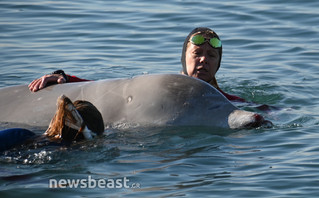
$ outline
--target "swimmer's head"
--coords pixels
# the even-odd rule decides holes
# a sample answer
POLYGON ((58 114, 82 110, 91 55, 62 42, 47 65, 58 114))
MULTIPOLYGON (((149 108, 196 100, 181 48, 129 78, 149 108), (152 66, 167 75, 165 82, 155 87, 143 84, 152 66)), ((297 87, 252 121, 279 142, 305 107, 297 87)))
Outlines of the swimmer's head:
POLYGON ((58 98, 57 102, 58 108, 52 120, 51 121, 50 125, 45 133, 46 136, 54 140, 62 140, 70 142, 73 141, 77 141, 91 138, 102 134, 104 130, 104 124, 103 119, 101 114, 95 106, 91 103, 87 101, 78 100, 73 103, 68 97, 63 95, 58 98))
POLYGON ((207 82, 211 81, 215 78, 215 74, 218 70, 220 66, 222 55, 222 45, 218 35, 212 30, 208 28, 204 27, 198 27, 191 31, 184 41, 182 52, 181 60, 183 68, 182 72, 187 75, 195 77, 203 80, 207 82), (202 52, 206 54, 206 60, 199 60, 201 55, 198 53, 202 53, 202 52), (205 62, 206 66, 201 62, 205 62), (204 70, 202 70, 204 66, 205 66, 204 70))

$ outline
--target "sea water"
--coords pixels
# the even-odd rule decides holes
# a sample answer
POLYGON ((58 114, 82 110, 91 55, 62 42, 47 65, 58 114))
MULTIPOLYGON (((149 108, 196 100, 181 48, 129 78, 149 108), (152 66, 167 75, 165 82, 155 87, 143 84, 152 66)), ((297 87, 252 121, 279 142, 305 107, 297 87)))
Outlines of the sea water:
POLYGON ((147 1, 143 0, 125 1, 82 0, 74 1, 11 0, 0 2, 0 87, 30 83, 34 79, 62 68, 68 74, 91 80, 118 78, 128 78, 139 75, 163 73, 179 73, 181 69, 180 57, 184 39, 193 28, 200 26, 210 27, 219 34, 223 45, 223 58, 221 67, 217 74, 219 85, 225 91, 242 97, 257 104, 265 104, 275 107, 271 112, 260 111, 252 104, 235 104, 243 109, 259 112, 274 123, 274 127, 267 129, 261 128, 245 130, 226 130, 198 127, 136 128, 108 129, 103 137, 93 141, 78 143, 70 147, 38 147, 30 149, 13 150, 0 154, 0 197, 178 197, 317 197, 319 193, 319 133, 318 129, 319 48, 319 2, 315 0, 298 1, 248 0, 241 1, 177 0, 147 1), (82 182, 87 186, 71 186, 71 179, 82 182), (61 182, 50 186, 50 181, 61 182))

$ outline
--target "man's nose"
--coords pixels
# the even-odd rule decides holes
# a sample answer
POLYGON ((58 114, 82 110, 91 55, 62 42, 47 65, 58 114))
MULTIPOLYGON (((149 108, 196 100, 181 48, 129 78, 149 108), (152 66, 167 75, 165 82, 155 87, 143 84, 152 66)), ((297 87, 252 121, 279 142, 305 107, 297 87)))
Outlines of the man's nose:
POLYGON ((204 66, 207 66, 208 64, 208 60, 207 55, 202 55, 200 58, 200 63, 203 63, 204 66))

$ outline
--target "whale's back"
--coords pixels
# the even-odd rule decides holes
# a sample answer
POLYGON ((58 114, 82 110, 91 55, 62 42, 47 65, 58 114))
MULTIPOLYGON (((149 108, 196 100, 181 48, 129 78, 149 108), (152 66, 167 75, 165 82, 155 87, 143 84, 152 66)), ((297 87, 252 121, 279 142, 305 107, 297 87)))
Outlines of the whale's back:
POLYGON ((56 101, 59 96, 63 94, 69 97, 72 101, 79 100, 88 100, 97 107, 102 114, 104 121, 106 125, 112 125, 120 123, 129 123, 143 125, 208 125, 213 126, 228 127, 227 120, 230 113, 236 109, 220 92, 210 85, 206 83, 196 79, 182 75, 174 74, 167 74, 165 75, 145 75, 136 77, 129 79, 123 79, 103 80, 90 82, 70 83, 50 86, 35 93, 30 92, 26 85, 8 87, 0 89, 0 110, 1 108, 0 122, 11 122, 22 123, 35 126, 47 126, 56 110, 56 101))

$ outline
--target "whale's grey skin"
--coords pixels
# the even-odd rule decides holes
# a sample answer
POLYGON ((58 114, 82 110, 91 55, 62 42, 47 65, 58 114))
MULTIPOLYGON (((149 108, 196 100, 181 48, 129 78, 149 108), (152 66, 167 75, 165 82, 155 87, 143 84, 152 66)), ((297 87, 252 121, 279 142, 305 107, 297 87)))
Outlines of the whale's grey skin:
POLYGON ((33 126, 48 126, 56 110, 56 102, 58 97, 63 94, 70 98, 72 101, 79 100, 85 100, 89 101, 97 107, 101 113, 103 117, 105 125, 112 126, 124 123, 142 126, 210 126, 228 128, 241 128, 254 121, 254 113, 239 110, 226 99, 220 92, 210 85, 200 80, 183 75, 175 74, 164 74, 160 75, 145 75, 127 79, 112 79, 86 82, 62 84, 50 86, 35 93, 30 91, 26 85, 6 87, 0 89, 0 122, 21 123, 33 126))

